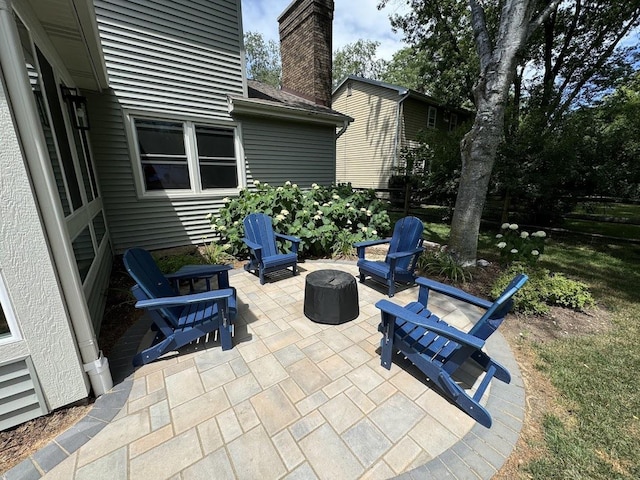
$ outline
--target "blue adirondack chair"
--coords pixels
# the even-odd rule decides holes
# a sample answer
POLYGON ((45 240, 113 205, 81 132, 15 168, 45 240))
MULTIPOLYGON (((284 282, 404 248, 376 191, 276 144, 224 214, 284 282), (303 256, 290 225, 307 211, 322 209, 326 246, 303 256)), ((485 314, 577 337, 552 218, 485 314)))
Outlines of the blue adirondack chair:
POLYGON ((487 410, 479 403, 493 377, 507 383, 512 379, 507 369, 490 358, 482 349, 486 340, 500 325, 511 308, 513 303, 512 296, 527 282, 527 275, 521 274, 514 278, 495 302, 490 302, 476 297, 456 288, 425 278, 419 278, 415 281, 420 287, 418 300, 403 307, 386 300, 381 300, 375 304, 381 311, 382 320, 379 329, 383 336, 381 342, 381 363, 387 370, 391 368, 393 352, 399 351, 435 384, 452 402, 482 425, 489 428, 493 422, 487 410), (463 332, 448 324, 427 309, 429 290, 435 291, 487 310, 467 333, 463 332), (472 397, 451 376, 469 359, 474 360, 486 373, 472 397))
POLYGON ((359 242, 354 244, 358 254, 358 260, 357 264, 360 274, 360 282, 364 283, 367 276, 388 286, 388 296, 393 297, 396 289, 395 282, 413 283, 415 279, 414 273, 417 261, 420 255, 424 250, 422 246, 423 241, 421 237, 424 227, 422 221, 415 217, 409 216, 397 221, 394 227, 393 237, 387 239, 359 242), (366 248, 371 246, 389 243, 389 249, 384 261, 374 261, 366 259, 366 248))
POLYGON ((292 267, 293 275, 297 275, 297 252, 299 247, 300 239, 296 237, 281 234, 274 232, 271 219, 268 215, 260 213, 249 214, 243 221, 245 232, 244 242, 250 250, 250 257, 249 261, 244 268, 248 271, 257 271, 261 284, 265 284, 265 274, 275 271, 286 269, 288 267, 292 267), (291 242, 291 251, 287 253, 280 253, 276 243, 276 239, 282 239, 291 242))
POLYGON ((149 252, 140 248, 133 248, 126 251, 123 260, 128 273, 137 284, 132 288, 132 293, 138 301, 135 306, 147 310, 153 321, 156 334, 152 346, 137 354, 132 361, 136 367, 151 362, 167 352, 174 350, 214 331, 218 331, 222 349, 227 350, 232 348, 232 324, 236 315, 236 290, 229 286, 228 271, 232 267, 227 265, 196 265, 184 267, 177 272, 166 276, 161 273, 149 252), (206 279, 208 291, 181 295, 178 290, 178 285, 181 280, 189 280, 192 292, 194 279, 206 279), (218 290, 210 291, 210 281, 211 277, 217 277, 218 290))

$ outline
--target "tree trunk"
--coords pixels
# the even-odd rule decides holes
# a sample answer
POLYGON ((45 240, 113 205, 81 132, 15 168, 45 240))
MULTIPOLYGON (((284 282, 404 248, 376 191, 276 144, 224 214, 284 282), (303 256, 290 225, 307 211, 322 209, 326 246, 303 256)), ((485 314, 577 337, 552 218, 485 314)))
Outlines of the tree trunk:
POLYGON ((490 89, 490 95, 482 98, 478 106, 478 111, 472 128, 464 138, 461 144, 462 164, 462 170, 452 223, 449 243, 461 264, 466 265, 476 264, 477 243, 481 217, 485 202, 491 174, 495 160, 498 147, 502 139, 504 130, 504 97, 499 90, 490 89))

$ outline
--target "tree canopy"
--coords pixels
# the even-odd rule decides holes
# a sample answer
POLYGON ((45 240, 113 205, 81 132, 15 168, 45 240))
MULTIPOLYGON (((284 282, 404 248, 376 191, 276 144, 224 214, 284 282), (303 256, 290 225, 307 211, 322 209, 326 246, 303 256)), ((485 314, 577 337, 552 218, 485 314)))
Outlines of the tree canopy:
POLYGON ((349 75, 354 75, 370 79, 377 80, 381 79, 386 69, 386 61, 376 58, 377 49, 381 43, 377 41, 360 39, 355 42, 348 44, 341 48, 336 50, 333 55, 333 82, 335 87, 342 79, 349 75))
POLYGON ((266 41, 260 32, 246 32, 244 38, 247 72, 247 77, 275 87, 279 87, 281 79, 281 65, 279 44, 273 40, 266 41))

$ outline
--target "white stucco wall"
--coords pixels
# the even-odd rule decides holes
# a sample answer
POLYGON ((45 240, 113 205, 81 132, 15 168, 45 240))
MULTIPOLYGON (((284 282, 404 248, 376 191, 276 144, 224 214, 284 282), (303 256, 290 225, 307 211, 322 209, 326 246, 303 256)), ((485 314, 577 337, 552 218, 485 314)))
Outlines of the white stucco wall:
POLYGON ((88 393, 88 388, 74 340, 72 331, 47 245, 44 229, 41 223, 17 136, 10 113, 5 89, 0 71, 0 271, 9 294, 11 304, 19 325, 21 339, 10 343, 0 342, 0 364, 27 356, 31 357, 49 409, 54 409, 86 397, 88 393))

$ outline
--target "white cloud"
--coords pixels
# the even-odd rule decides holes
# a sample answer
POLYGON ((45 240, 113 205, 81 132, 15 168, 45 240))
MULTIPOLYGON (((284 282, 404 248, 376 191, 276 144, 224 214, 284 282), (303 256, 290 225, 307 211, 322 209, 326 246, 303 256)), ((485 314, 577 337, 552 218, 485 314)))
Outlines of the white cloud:
MULTIPOLYGON (((377 9, 378 0, 361 0, 357 2, 350 0, 335 0, 335 6, 333 28, 333 51, 359 39, 379 41, 378 57, 389 60, 396 51, 406 46, 402 41, 402 33, 392 33, 389 15, 406 11, 406 3, 397 0, 389 2, 388 6, 381 10, 377 9)), ((242 4, 243 18, 243 27, 245 32, 254 31, 262 33, 265 38, 279 41, 277 19, 292 0, 243 0, 242 4)))

